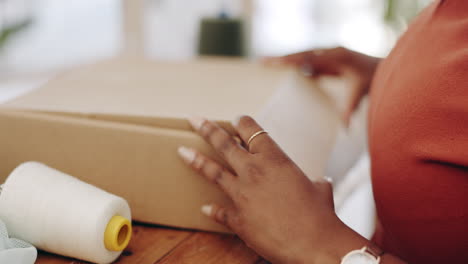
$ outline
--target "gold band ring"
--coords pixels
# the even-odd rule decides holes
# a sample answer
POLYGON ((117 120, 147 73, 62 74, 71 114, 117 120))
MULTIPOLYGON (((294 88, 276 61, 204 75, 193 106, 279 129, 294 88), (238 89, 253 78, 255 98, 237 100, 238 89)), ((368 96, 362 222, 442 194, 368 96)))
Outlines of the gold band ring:
POLYGON ((266 134, 269 133, 263 130, 261 130, 255 133, 248 139, 247 143, 247 147, 250 148, 250 145, 253 140, 258 136, 262 134, 266 134))

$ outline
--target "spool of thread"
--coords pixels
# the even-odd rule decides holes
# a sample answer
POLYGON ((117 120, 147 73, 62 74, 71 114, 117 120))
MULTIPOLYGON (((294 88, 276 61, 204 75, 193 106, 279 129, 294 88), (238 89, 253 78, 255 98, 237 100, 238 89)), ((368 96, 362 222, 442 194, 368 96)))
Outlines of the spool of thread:
POLYGON ((225 15, 221 15, 219 18, 205 18, 201 20, 200 28, 198 50, 199 55, 233 56, 245 56, 243 21, 240 19, 230 18, 225 15))
POLYGON ((42 250, 95 263, 110 263, 117 259, 123 250, 128 244, 132 233, 130 208, 125 200, 66 174, 36 162, 26 162, 16 168, 7 179, 0 194, 0 217, 5 223, 11 236, 27 241, 42 250))

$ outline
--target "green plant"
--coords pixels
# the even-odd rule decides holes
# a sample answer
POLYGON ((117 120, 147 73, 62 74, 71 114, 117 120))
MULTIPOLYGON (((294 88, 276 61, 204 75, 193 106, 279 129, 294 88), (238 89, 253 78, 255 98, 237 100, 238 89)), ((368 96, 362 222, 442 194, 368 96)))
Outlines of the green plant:
POLYGON ((386 6, 384 17, 385 21, 389 24, 397 27, 402 24, 406 24, 408 22, 418 14, 422 8, 426 6, 431 1, 429 0, 385 0, 386 6))
POLYGON ((31 19, 27 19, 27 20, 13 24, 4 28, 1 32, 0 30, 0 48, 2 48, 5 44, 13 35, 29 26, 32 22, 32 20, 31 19))

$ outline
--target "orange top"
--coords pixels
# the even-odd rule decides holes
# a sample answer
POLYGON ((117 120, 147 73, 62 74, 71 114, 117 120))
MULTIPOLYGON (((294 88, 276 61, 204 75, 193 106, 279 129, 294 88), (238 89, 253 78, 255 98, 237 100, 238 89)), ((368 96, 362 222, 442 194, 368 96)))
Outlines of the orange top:
POLYGON ((369 137, 374 195, 380 224, 374 238, 383 249, 398 256, 412 264, 429 264, 433 263, 468 264, 468 0, 443 0, 436 1, 420 14, 400 40, 389 56, 379 66, 372 87, 369 117, 369 137))

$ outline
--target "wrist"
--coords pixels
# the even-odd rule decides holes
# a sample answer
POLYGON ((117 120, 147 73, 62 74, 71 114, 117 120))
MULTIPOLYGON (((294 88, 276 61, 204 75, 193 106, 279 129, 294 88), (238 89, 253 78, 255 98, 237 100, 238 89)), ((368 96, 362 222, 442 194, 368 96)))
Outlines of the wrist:
POLYGON ((295 263, 300 264, 340 264, 343 257, 351 251, 362 248, 365 246, 369 245, 370 241, 366 239, 347 226, 338 219, 337 223, 330 226, 330 232, 326 232, 330 235, 322 241, 315 242, 315 248, 310 248, 304 251, 303 253, 295 263))
POLYGON ((351 251, 362 248, 365 246, 369 245, 370 241, 363 237, 340 221, 341 225, 338 229, 328 245, 321 250, 319 250, 319 254, 317 256, 318 260, 314 263, 333 264, 337 264, 341 263, 342 258, 351 251))

